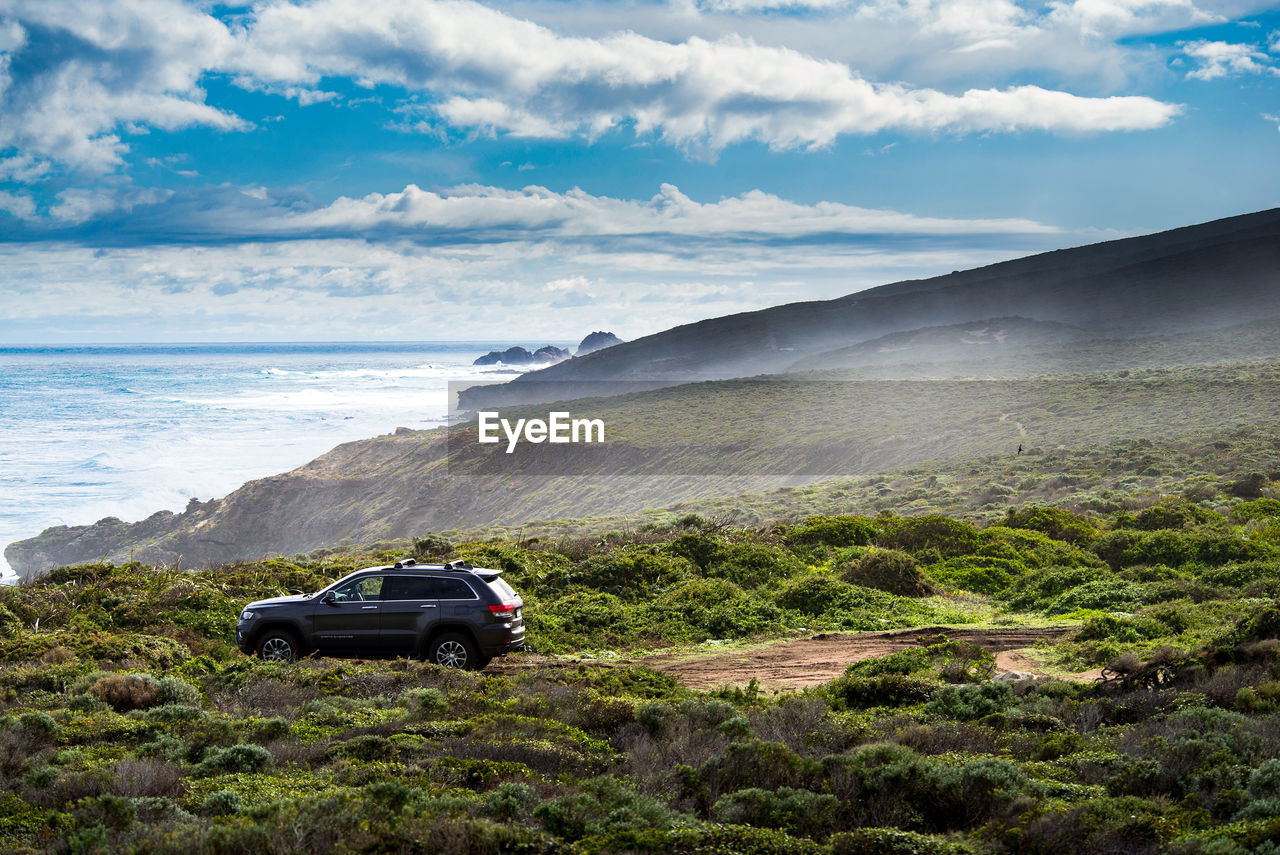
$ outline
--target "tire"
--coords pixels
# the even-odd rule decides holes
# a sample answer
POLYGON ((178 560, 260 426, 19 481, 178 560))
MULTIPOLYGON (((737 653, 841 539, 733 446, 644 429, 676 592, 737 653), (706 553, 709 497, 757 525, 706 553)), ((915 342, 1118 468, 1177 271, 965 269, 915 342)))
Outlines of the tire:
POLYGON ((450 632, 439 635, 427 647, 427 662, 444 667, 478 671, 485 664, 473 641, 463 634, 450 632))
POLYGON ((295 634, 285 630, 268 630, 258 640, 255 648, 259 658, 263 660, 289 662, 295 661, 300 657, 302 650, 301 644, 295 634))

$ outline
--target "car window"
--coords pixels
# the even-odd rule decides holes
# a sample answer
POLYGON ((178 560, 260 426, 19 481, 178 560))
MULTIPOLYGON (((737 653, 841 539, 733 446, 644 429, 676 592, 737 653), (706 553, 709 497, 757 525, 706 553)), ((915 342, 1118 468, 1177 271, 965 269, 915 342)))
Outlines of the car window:
POLYGON ((477 599, 476 594, 463 580, 454 578, 431 578, 435 599, 477 599))
POLYGON ((495 590, 502 598, 506 603, 515 600, 517 596, 514 590, 499 576, 496 576, 486 579, 491 588, 495 590))
POLYGON ((434 599, 435 595, 432 591, 432 581, 429 577, 415 576, 396 576, 387 578, 382 589, 382 600, 413 600, 434 599))
POLYGON ((376 601, 380 599, 380 595, 384 580, 384 576, 367 576, 353 581, 334 590, 334 597, 336 602, 353 601, 376 601))

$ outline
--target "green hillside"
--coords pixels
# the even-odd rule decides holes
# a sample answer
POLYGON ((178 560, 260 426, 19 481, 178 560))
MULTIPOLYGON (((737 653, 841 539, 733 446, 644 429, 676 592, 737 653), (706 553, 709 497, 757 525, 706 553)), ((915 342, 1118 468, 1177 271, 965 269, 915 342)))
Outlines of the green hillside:
MULTIPOLYGON (((1090 852, 1271 853, 1280 831, 1280 469, 1259 472, 1280 454, 1280 435, 1254 430, 1167 448, 1152 443, 1119 455, 1112 475, 1144 462, 1151 473, 1110 489, 1111 510, 970 502, 987 526, 932 512, 916 516, 832 514, 746 528, 697 515, 586 536, 593 524, 564 521, 557 536, 451 542, 425 533, 412 548, 350 549, 187 572, 138 564, 70 566, 0 594, 0 841, 6 852, 200 853, 391 852, 1080 853, 1090 852), (544 655, 500 660, 488 674, 460 673, 406 660, 263 663, 239 655, 231 641, 242 603, 291 588, 314 589, 354 568, 410 552, 498 566, 525 598, 530 640, 544 655), (699 694, 642 665, 611 665, 611 656, 673 647, 713 651, 725 642, 825 632, 974 623, 997 625, 1056 623, 1074 627, 1061 643, 1025 651, 1050 674, 1108 665, 1106 683, 1053 679, 994 682, 990 653, 936 633, 911 650, 853 664, 841 678, 811 691, 770 695, 751 686, 699 694), (1182 479, 1176 497, 1151 488, 1160 478, 1182 479)), ((966 472, 939 472, 919 511, 950 498, 966 472)), ((1105 459, 1080 452, 1074 478, 1105 459)))

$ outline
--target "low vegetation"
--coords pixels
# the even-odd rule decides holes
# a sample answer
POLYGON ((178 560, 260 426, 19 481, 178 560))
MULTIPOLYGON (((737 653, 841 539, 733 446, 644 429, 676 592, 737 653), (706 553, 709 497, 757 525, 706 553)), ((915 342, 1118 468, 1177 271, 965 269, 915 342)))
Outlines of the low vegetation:
POLYGON ((1101 491, 1079 470, 1035 474, 1034 456, 1018 459, 1014 492, 1055 480, 1094 493, 1093 504, 1072 493, 1036 503, 993 498, 965 515, 937 506, 964 476, 901 475, 934 485, 921 504, 851 513, 829 492, 822 511, 753 524, 709 513, 670 513, 615 531, 576 525, 534 536, 485 538, 424 533, 417 541, 187 571, 138 564, 66 566, 0 594, 0 841, 5 852, 114 853, 472 852, 881 853, 1278 853, 1280 837, 1280 483, 1256 434, 1223 444, 1135 450, 1155 473, 1101 491), (317 588, 355 568, 412 553, 500 567, 526 600, 530 639, 540 656, 514 656, 483 673, 454 672, 411 660, 308 659, 290 666, 244 658, 233 645, 235 614, 250 599, 317 588), (633 663, 648 651, 825 632, 926 627, 918 647, 852 664, 838 680, 804 692, 766 693, 753 683, 694 693, 667 675, 633 663), (991 653, 946 633, 947 625, 1051 623, 1073 627, 1061 643, 1025 651, 1044 675, 1103 669, 1104 680, 1000 679, 991 653))

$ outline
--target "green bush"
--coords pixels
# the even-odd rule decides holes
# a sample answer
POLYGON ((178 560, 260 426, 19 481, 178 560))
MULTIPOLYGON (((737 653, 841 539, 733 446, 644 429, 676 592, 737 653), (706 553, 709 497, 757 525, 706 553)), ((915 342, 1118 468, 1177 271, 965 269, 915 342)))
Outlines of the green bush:
POLYGON ((713 806, 711 812, 714 819, 720 822, 786 830, 791 833, 817 837, 825 836, 835 822, 838 801, 833 795, 786 787, 771 791, 754 787, 737 791, 721 797, 713 806))
POLYGON ((930 566, 925 571, 930 578, 942 584, 965 590, 992 595, 1003 593, 1019 578, 1026 573, 1028 567, 1019 560, 981 556, 965 556, 949 559, 930 566))
POLYGON ((814 546, 818 545, 838 548, 869 545, 879 533, 879 527, 875 521, 867 517, 855 516, 813 516, 799 524, 784 528, 783 533, 788 543, 795 545, 814 546))
POLYGON ((178 677, 170 676, 163 676, 156 681, 157 692, 155 702, 160 705, 177 704, 199 706, 202 701, 202 695, 199 689, 191 683, 178 677))
POLYGON ((209 749, 199 764, 192 771, 197 777, 201 777, 240 772, 261 772, 271 767, 274 761, 269 751, 261 746, 252 744, 237 744, 230 747, 209 749))
POLYGON ((919 564, 913 556, 905 552, 893 549, 874 549, 844 566, 841 571, 842 579, 852 584, 883 591, 900 596, 911 597, 926 596, 934 592, 934 585, 922 574, 919 564))
POLYGON ((838 707, 853 709, 882 706, 898 706, 919 703, 929 699, 937 687, 933 682, 895 673, 884 673, 875 676, 865 677, 853 675, 845 675, 831 682, 826 691, 838 707))
POLYGON ((645 550, 625 549, 586 559, 572 571, 571 578, 574 583, 595 589, 616 592, 630 599, 646 597, 655 591, 692 576, 696 568, 685 559, 645 550))
POLYGON ((1066 509, 1043 505, 1032 505, 1021 508, 1010 508, 1007 512, 1003 525, 1010 528, 1028 529, 1040 532, 1055 540, 1078 544, 1088 544, 1097 534, 1098 528, 1094 521, 1066 509))
POLYGON ((234 791, 228 790, 222 790, 212 793, 203 800, 200 807, 200 813, 206 816, 218 816, 238 813, 244 808, 244 803, 240 795, 234 791))
POLYGON ((912 518, 887 517, 879 520, 883 533, 874 541, 877 546, 917 554, 931 552, 942 558, 953 557, 973 553, 979 546, 979 535, 974 527, 965 522, 941 515, 933 514, 912 518))
POLYGON ((828 842, 833 855, 969 855, 970 850, 966 847, 920 833, 894 828, 860 828, 854 831, 844 832, 833 835, 828 842))
POLYGON ((1012 687, 1008 683, 987 682, 989 683, 961 685, 941 688, 925 706, 925 712, 931 714, 959 720, 973 720, 1004 711, 1013 705, 1014 700, 1012 687))

